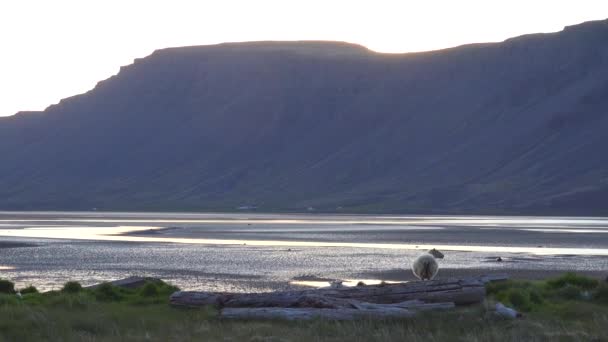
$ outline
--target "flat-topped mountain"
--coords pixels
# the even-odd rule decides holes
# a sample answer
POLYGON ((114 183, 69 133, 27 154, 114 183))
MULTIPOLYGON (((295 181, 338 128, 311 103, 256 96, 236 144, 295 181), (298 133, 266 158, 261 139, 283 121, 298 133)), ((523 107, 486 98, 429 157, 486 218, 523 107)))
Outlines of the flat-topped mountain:
POLYGON ((260 211, 308 210, 335 212, 608 215, 608 19, 569 27, 558 33, 528 35, 493 44, 477 44, 431 52, 407 54, 379 54, 357 45, 334 42, 258 42, 162 49, 121 69, 117 75, 99 83, 92 91, 65 99, 41 112, 23 113, 0 119, 0 209, 201 210, 232 210, 238 207, 257 207, 260 211))

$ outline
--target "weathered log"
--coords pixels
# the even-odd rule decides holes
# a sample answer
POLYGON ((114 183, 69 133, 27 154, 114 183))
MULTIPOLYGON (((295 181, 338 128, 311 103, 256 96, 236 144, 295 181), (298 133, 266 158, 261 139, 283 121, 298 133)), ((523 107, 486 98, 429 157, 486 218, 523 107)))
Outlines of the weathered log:
POLYGON ((317 308, 292 308, 266 307, 264 308, 226 308, 221 311, 220 318, 225 319, 262 319, 303 320, 309 320, 317 318, 332 320, 351 320, 364 318, 373 319, 382 319, 403 318, 412 317, 415 313, 406 309, 394 308, 387 308, 382 310, 374 309, 355 309, 343 308, 339 309, 317 308))
POLYGON ((389 304, 381 304, 351 301, 351 305, 357 309, 372 309, 381 310, 387 308, 395 308, 408 309, 414 311, 443 310, 446 309, 451 309, 455 307, 455 304, 451 302, 439 303, 425 303, 419 300, 410 300, 405 302, 389 304))
MULTIPOLYGON (((380 304, 387 304, 398 303, 410 300, 419 300, 432 303, 445 302, 452 302, 458 305, 471 304, 481 302, 485 297, 485 285, 489 278, 485 277, 478 277, 474 278, 433 280, 403 283, 359 286, 355 287, 330 288, 262 293, 224 293, 180 291, 173 294, 170 299, 171 305, 193 307, 211 305, 219 307, 249 308, 262 307, 302 307, 333 308, 346 307, 338 299, 380 304)), ((506 279, 502 275, 499 279, 506 279)))
POLYGON ((320 295, 316 294, 304 294, 299 297, 292 303, 291 303, 290 307, 307 308, 356 308, 353 304, 353 300, 320 295))

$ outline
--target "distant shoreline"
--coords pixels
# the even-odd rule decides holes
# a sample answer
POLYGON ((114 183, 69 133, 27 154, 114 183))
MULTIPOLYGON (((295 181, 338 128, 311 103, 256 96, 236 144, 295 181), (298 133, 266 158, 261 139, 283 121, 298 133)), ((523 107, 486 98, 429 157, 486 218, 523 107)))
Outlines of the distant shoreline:
POLYGON ((200 210, 196 209, 169 209, 157 210, 135 209, 131 210, 127 209, 104 209, 100 210, 82 209, 54 209, 34 210, 4 209, 0 208, 0 215, 20 215, 24 214, 31 215, 93 215, 97 214, 102 215, 179 215, 233 215, 237 214, 262 216, 267 215, 298 215, 314 217, 327 215, 336 216, 360 216, 389 217, 399 216, 410 217, 466 217, 470 216, 481 217, 511 217, 534 218, 558 218, 595 219, 608 218, 608 212, 605 216, 598 215, 572 214, 558 215, 554 213, 545 213, 523 212, 518 213, 498 212, 482 212, 478 213, 460 212, 448 212, 442 211, 432 212, 410 211, 365 211, 359 210, 325 211, 321 209, 317 209, 313 211, 299 210, 282 210, 278 209, 258 210, 242 210, 225 208, 221 209, 200 210))
POLYGON ((22 242, 12 241, 0 241, 0 249, 10 248, 14 248, 33 247, 38 247, 38 245, 33 243, 22 242))

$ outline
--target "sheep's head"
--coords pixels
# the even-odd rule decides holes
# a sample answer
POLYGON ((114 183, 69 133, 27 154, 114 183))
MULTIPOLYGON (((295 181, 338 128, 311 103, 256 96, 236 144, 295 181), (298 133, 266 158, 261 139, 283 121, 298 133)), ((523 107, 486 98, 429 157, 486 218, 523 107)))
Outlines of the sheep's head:
POLYGON ((428 253, 432 255, 434 255, 432 256, 439 259, 443 259, 444 257, 444 255, 436 249, 434 248, 428 251, 428 253))

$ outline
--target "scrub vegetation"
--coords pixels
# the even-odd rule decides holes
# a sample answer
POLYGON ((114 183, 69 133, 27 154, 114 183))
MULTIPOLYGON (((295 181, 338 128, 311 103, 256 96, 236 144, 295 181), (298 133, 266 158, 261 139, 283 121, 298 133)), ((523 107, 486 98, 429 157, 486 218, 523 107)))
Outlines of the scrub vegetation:
POLYGON ((566 274, 561 277, 544 281, 507 281, 488 285, 488 300, 482 305, 459 308, 455 311, 424 313, 410 319, 376 321, 336 322, 317 320, 308 322, 260 321, 222 321, 217 319, 217 312, 214 308, 192 309, 179 309, 168 306, 168 296, 178 288, 162 282, 150 282, 137 289, 118 288, 109 284, 103 284, 93 289, 82 288, 79 283, 69 282, 59 291, 39 293, 31 286, 25 289, 15 289, 9 281, 0 281, 0 341, 119 341, 123 340, 184 341, 194 340, 219 341, 367 341, 371 340, 394 341, 459 341, 566 340, 602 340, 608 338, 608 283, 574 274, 566 274), (495 314, 492 309, 497 300, 524 313, 522 318, 506 319, 495 314))

